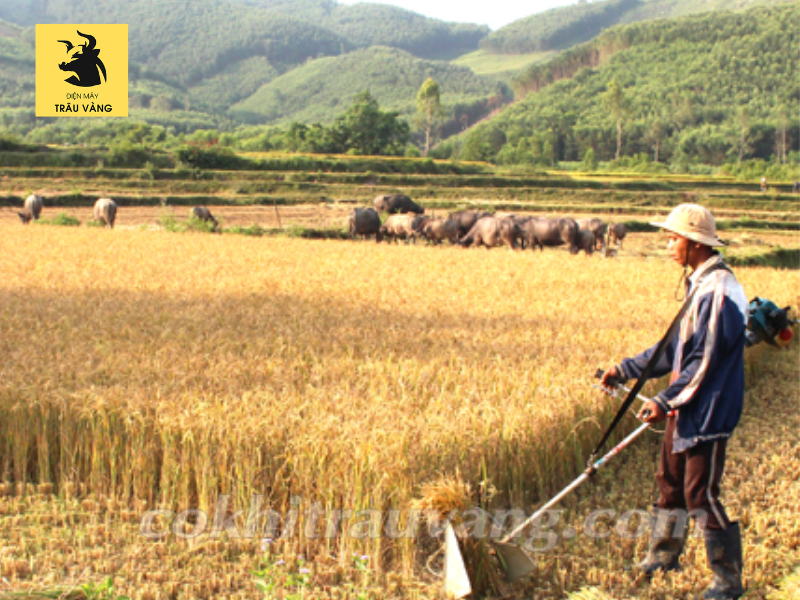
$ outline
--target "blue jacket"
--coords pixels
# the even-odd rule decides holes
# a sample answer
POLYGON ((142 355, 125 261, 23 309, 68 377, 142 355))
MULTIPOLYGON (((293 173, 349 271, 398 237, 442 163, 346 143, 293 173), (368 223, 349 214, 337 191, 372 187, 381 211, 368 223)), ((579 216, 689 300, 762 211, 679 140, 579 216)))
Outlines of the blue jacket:
MULTIPOLYGON (((722 261, 721 256, 715 255, 694 272, 690 278, 691 289, 698 288, 682 320, 679 328, 652 372, 653 379, 671 373, 670 386, 652 399, 666 412, 678 410, 678 420, 673 443, 673 453, 682 452, 702 442, 730 437, 741 416, 744 394, 744 353, 748 303, 743 289, 729 269, 718 269, 708 273, 709 268, 722 261)), ((636 378, 640 376, 658 344, 636 356, 623 360, 618 369, 625 379, 636 378)))

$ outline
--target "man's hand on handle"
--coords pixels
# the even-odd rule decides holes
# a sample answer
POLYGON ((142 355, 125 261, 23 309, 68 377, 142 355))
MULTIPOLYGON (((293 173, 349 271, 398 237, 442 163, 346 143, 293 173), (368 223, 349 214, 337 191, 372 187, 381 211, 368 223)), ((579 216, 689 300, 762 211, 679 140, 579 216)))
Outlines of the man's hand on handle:
MULTIPOLYGON (((645 423, 657 423, 667 418, 664 412, 658 404, 652 401, 647 401, 636 416, 645 423)), ((608 389, 615 389, 619 385, 622 378, 617 366, 613 366, 604 372, 600 378, 601 385, 608 389)))
POLYGON ((655 402, 647 401, 636 416, 645 423, 656 423, 664 420, 666 416, 660 406, 655 402))
POLYGON ((601 385, 606 388, 612 389, 616 389, 616 388, 620 382, 620 374, 616 366, 612 366, 612 367, 604 372, 600 380, 601 385))

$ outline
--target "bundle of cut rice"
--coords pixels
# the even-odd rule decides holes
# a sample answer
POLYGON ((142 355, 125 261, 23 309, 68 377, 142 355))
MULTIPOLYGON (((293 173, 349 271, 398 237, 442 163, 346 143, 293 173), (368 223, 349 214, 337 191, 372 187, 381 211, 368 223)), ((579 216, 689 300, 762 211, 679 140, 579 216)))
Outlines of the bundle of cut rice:
POLYGON ((449 521, 453 527, 466 570, 471 584, 473 596, 477 597, 488 596, 505 596, 506 592, 502 571, 498 563, 495 553, 488 540, 474 537, 469 527, 464 524, 463 515, 472 505, 472 493, 471 486, 463 480, 457 471, 455 477, 443 477, 422 486, 422 497, 414 502, 413 507, 425 511, 426 517, 438 521, 434 524, 444 529, 445 522, 449 521))

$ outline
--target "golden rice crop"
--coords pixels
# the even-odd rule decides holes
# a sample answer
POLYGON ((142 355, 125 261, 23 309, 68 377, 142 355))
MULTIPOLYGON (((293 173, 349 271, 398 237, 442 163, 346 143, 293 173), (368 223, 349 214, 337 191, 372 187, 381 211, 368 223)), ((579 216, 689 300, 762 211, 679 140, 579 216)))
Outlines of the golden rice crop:
MULTIPOLYGON (((213 509, 219 494, 231 494, 235 508, 245 506, 253 494, 264 494, 266 505, 285 512, 293 495, 330 509, 409 508, 425 483, 460 472, 466 481, 496 487, 498 504, 528 507, 578 473, 616 403, 590 389, 593 371, 656 341, 679 305, 671 296, 679 272, 662 258, 625 254, 614 261, 550 250, 543 253, 471 250, 333 242, 82 229, 29 228, 2 226, 0 276, 0 473, 7 483, 51 483, 62 497, 112 498, 128 511, 159 507, 213 509)), ((333 557, 345 571, 353 551, 369 555, 373 572, 397 572, 409 577, 417 568, 413 540, 354 540, 344 537, 281 546, 305 557, 333 557)), ((782 305, 798 303, 798 272, 745 267, 736 271, 749 296, 762 295, 782 305)))

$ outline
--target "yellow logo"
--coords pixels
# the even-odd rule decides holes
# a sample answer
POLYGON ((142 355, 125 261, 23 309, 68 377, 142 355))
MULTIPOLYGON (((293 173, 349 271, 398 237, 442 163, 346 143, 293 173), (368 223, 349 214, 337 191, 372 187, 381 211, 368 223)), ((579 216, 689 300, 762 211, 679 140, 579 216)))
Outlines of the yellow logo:
POLYGON ((50 117, 105 116, 128 116, 128 24, 36 24, 36 116, 50 117))

